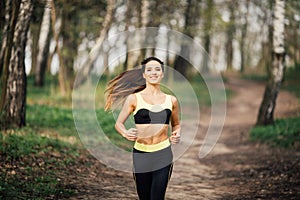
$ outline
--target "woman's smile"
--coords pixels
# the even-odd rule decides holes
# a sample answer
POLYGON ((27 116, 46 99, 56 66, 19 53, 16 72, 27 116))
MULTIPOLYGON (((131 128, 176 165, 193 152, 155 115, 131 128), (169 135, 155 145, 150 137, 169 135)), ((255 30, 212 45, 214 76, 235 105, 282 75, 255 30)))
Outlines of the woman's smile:
POLYGON ((155 61, 150 61, 147 65, 144 72, 144 78, 147 80, 145 81, 153 84, 156 83, 160 83, 160 82, 163 77, 163 71, 160 65, 155 61))

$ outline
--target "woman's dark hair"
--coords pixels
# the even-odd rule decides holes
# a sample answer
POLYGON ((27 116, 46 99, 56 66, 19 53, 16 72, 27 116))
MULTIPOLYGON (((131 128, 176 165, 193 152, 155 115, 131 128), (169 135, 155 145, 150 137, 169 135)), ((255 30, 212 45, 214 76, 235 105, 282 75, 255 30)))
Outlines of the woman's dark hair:
POLYGON ((141 62, 142 67, 141 68, 137 68, 123 72, 108 82, 105 92, 106 96, 105 110, 109 110, 118 106, 122 104, 128 95, 138 92, 142 90, 146 87, 146 82, 144 78, 143 77, 143 73, 145 70, 145 65, 149 62, 154 60, 161 64, 162 70, 163 72, 164 70, 164 64, 162 61, 155 57, 149 57, 147 58, 141 62))
POLYGON ((156 62, 160 63, 163 73, 164 71, 164 63, 159 59, 155 57, 149 57, 145 59, 141 62, 142 68, 143 73, 145 70, 145 66, 148 62, 153 61, 158 61, 156 62))

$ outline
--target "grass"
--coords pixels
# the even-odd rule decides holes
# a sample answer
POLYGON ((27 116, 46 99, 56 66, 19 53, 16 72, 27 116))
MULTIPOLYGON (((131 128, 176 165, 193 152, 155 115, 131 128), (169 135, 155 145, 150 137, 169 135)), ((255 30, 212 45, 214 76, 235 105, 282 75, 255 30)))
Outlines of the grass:
POLYGON ((59 88, 57 77, 49 74, 46 75, 45 85, 42 87, 34 87, 34 77, 30 75, 27 79, 27 104, 32 105, 45 105, 58 107, 63 108, 71 108, 72 102, 71 98, 69 97, 62 97, 62 96, 58 94, 60 93, 59 88))
POLYGON ((16 130, 0 134, 0 153, 1 166, 0 171, 0 195, 1 199, 42 199, 54 197, 62 197, 70 195, 74 192, 66 188, 60 183, 56 173, 61 169, 66 169, 70 162, 74 162, 74 161, 78 155, 78 150, 72 145, 68 143, 36 134, 29 127, 24 129, 16 130))
POLYGON ((72 109, 70 108, 63 108, 46 105, 27 105, 26 110, 27 108, 27 113, 26 118, 27 126, 32 128, 36 130, 38 132, 43 131, 41 132, 45 132, 45 131, 59 134, 61 136, 72 136, 76 137, 78 135, 77 134, 73 118, 72 109))
POLYGON ((257 126, 251 129, 250 134, 250 139, 253 141, 260 141, 260 142, 268 144, 272 146, 287 147, 299 146, 300 142, 300 117, 295 117, 293 118, 279 119, 275 120, 275 121, 273 125, 263 126, 257 126))
POLYGON ((61 96, 57 94, 57 81, 55 77, 51 76, 47 76, 47 85, 43 88, 33 87, 33 77, 28 77, 27 101, 26 114, 26 127, 18 129, 13 129, 0 132, 0 199, 58 199, 72 195, 75 192, 65 184, 61 182, 59 178, 60 174, 66 172, 71 164, 75 164, 82 147, 79 142, 73 119, 70 99, 61 96))

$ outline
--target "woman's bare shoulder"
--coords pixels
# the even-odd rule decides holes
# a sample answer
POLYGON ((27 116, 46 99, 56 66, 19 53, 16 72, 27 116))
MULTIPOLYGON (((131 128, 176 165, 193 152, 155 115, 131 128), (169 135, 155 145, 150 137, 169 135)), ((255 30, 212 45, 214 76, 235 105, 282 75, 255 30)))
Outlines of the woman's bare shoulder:
POLYGON ((129 95, 128 96, 126 100, 130 105, 135 105, 137 100, 136 97, 136 96, 134 93, 129 95))
POLYGON ((177 101, 178 101, 176 97, 172 95, 169 95, 171 99, 172 103, 177 103, 177 101))

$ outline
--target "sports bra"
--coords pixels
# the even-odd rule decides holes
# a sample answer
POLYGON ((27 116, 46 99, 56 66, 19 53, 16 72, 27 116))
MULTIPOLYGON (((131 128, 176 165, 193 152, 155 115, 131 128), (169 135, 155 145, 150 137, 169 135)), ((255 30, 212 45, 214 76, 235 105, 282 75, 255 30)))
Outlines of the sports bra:
POLYGON ((146 102, 145 102, 140 93, 135 93, 137 100, 136 107, 133 113, 135 123, 138 124, 169 124, 170 119, 172 111, 172 105, 171 96, 169 95, 165 95, 165 100, 163 104, 161 104, 153 105, 146 102))

